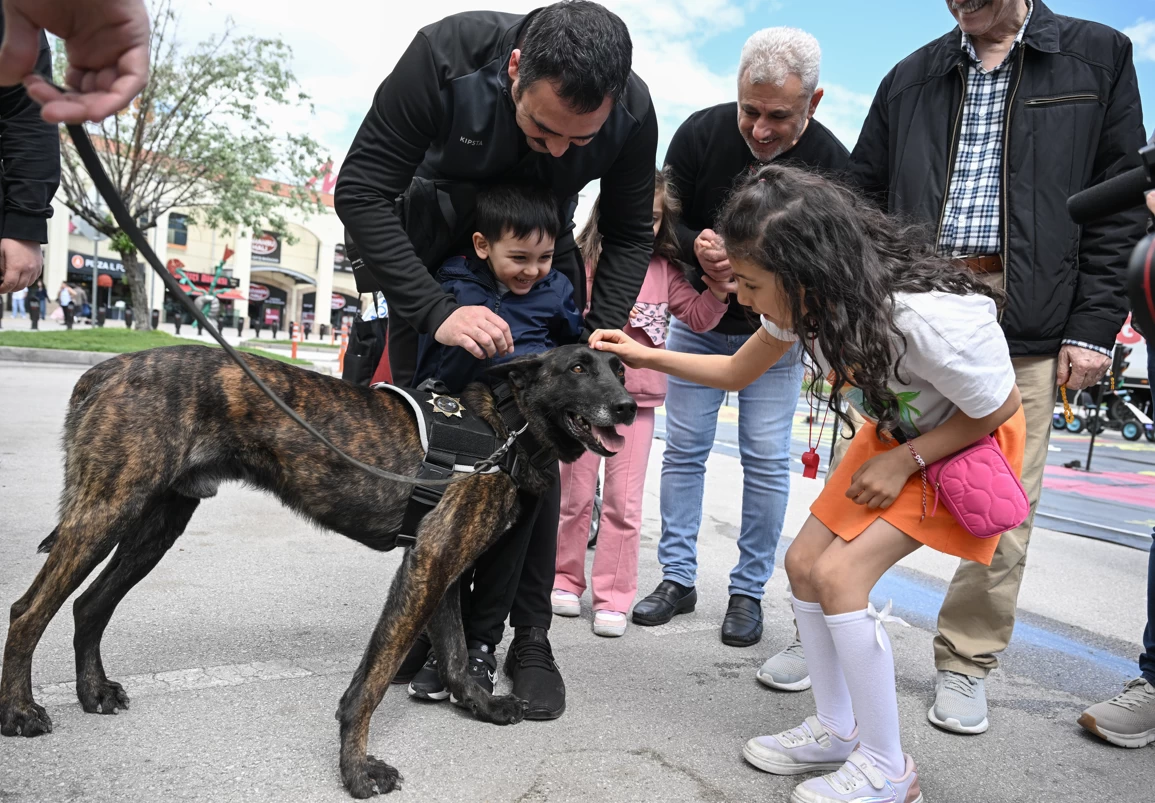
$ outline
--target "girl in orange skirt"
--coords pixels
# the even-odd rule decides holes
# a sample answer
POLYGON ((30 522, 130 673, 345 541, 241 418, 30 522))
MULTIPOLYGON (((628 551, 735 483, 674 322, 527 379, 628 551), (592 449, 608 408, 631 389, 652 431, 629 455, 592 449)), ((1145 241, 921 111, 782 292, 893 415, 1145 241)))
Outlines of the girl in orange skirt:
MULTIPOLYGON (((748 741, 743 755, 762 770, 782 775, 831 772, 798 785, 792 796, 793 803, 922 802, 915 763, 901 748, 893 659, 883 622, 899 620, 870 606, 868 592, 890 567, 923 545, 967 559, 989 563, 998 539, 975 539, 941 507, 931 513, 919 469, 968 446, 992 432, 1012 466, 1021 472, 1025 425, 1008 348, 998 321, 993 291, 946 259, 938 257, 923 233, 892 220, 849 189, 799 169, 770 164, 757 171, 731 198, 716 229, 723 239, 738 286, 738 300, 761 316, 764 328, 733 356, 695 355, 642 348, 620 332, 598 331, 589 339, 592 347, 617 353, 628 367, 653 369, 718 388, 736 391, 758 378, 799 339, 818 377, 827 377, 828 399, 837 394, 870 422, 859 429, 844 460, 830 478, 785 557, 797 624, 809 666, 817 712, 795 728, 748 741)), ((852 427, 841 405, 832 405, 836 415, 852 427)))

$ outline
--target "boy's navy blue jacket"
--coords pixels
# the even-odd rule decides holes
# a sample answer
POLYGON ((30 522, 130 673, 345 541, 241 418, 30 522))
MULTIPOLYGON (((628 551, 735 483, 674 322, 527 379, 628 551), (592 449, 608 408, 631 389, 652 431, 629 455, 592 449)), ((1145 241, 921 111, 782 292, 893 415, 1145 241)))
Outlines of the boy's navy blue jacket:
POLYGON ((438 276, 442 289, 454 296, 459 306, 484 305, 493 311, 509 324, 515 348, 514 355, 479 360, 461 347, 441 345, 430 335, 421 335, 414 384, 418 385, 429 378, 439 379, 454 393, 459 393, 468 383, 479 380, 486 367, 515 358, 546 351, 559 345, 576 342, 581 331, 582 319, 573 300, 574 288, 569 278, 553 269, 524 295, 518 295, 500 286, 487 263, 476 258, 454 257, 441 266, 438 276))

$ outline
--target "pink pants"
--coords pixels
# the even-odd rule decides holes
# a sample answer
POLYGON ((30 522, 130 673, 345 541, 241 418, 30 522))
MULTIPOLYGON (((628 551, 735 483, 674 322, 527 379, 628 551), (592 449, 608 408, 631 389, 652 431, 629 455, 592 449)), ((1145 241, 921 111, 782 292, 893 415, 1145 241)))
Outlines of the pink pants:
MULTIPOLYGON (((592 572, 593 610, 629 611, 637 591, 639 549, 644 487, 655 422, 655 409, 651 407, 639 408, 634 425, 618 430, 625 435, 625 447, 606 462, 602 512, 592 572)), ((561 465, 561 507, 554 588, 580 595, 585 591, 585 558, 596 484, 601 457, 588 452, 575 463, 561 465)))

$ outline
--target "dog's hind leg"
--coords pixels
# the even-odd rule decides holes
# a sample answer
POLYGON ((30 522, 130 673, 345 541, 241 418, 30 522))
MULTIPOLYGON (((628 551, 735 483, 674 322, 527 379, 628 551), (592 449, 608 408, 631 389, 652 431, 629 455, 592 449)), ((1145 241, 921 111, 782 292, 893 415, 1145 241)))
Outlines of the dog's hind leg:
POLYGON ((471 710, 477 718, 483 721, 501 725, 518 723, 524 719, 527 705, 525 701, 511 695, 495 697, 469 678, 467 671, 468 654, 463 630, 458 582, 455 581, 444 594, 426 628, 432 641, 433 649, 438 658, 437 666, 441 678, 457 703, 471 710))
POLYGON ((76 600, 73 607, 75 626, 74 642, 77 676, 77 695, 84 711, 88 713, 116 714, 119 709, 128 709, 129 698, 120 684, 108 679, 102 664, 100 649, 102 636, 117 606, 127 593, 154 568, 185 529, 200 500, 169 491, 149 505, 136 532, 125 535, 111 560, 99 576, 76 600))
POLYGON ((11 623, 5 644, 3 666, 0 675, 0 736, 33 736, 51 732, 51 721, 44 709, 35 703, 32 695, 31 670, 33 653, 48 624, 63 603, 80 585, 92 570, 108 555, 116 541, 109 506, 104 504, 99 511, 91 511, 78 522, 63 521, 59 528, 59 536, 30 589, 12 608, 11 623))

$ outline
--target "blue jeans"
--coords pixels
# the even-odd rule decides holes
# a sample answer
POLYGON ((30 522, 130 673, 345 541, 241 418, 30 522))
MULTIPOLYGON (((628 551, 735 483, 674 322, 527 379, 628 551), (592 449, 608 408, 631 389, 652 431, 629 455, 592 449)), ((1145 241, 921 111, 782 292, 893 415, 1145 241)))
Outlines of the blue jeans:
MULTIPOLYGON (((774 567, 776 550, 783 526, 790 486, 789 458, 792 423, 800 392, 803 370, 798 345, 759 379, 739 393, 739 448, 743 473, 742 522, 738 541, 739 561, 730 574, 729 594, 741 594, 760 600, 774 567)), ((697 570, 697 537, 701 523, 706 461, 713 446, 718 412, 725 392, 670 377, 665 405, 667 437, 661 477, 660 506, 663 529, 657 555, 664 570, 664 578, 688 586, 695 586, 697 570)), ((674 319, 667 344, 669 350, 697 354, 734 354, 749 339, 747 335, 698 334, 674 319)))
MULTIPOLYGON (((1155 686, 1155 548, 1152 548, 1149 559, 1147 603, 1148 621, 1143 635, 1144 649, 1139 662, 1141 672, 1148 682, 1155 686)), ((1148 374, 1151 387, 1153 406, 1153 413, 1155 413, 1155 343, 1149 338, 1147 342, 1148 364, 1148 374)), ((1155 537, 1155 528, 1153 528, 1153 537, 1155 537)))

